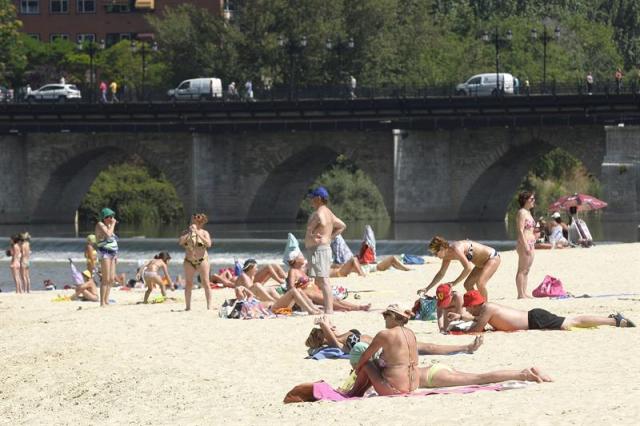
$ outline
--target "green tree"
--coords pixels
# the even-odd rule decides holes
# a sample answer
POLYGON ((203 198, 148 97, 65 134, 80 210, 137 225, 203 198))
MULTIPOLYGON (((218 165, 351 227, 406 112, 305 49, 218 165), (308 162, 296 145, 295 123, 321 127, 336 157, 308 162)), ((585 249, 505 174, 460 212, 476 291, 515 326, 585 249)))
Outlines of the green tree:
POLYGON ((21 38, 19 33, 22 23, 16 18, 16 10, 11 0, 0 0, 0 83, 6 83, 6 80, 14 80, 15 74, 24 66, 26 59, 21 49, 21 38))

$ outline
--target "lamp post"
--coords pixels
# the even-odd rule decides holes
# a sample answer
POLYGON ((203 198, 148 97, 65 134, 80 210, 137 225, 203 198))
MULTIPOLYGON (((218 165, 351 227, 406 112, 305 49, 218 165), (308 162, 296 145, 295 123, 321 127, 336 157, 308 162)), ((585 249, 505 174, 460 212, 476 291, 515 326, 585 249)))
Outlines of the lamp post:
MULTIPOLYGON (((154 41, 149 49, 146 42, 141 42, 140 53, 141 53, 142 65, 141 69, 142 71, 141 92, 141 96, 144 101, 146 98, 146 57, 147 53, 152 53, 158 51, 158 44, 154 41)), ((138 49, 135 39, 131 43, 131 49, 132 53, 137 53, 138 49)))
POLYGON ((278 39, 278 44, 281 48, 286 49, 289 59, 290 70, 289 75, 289 100, 293 99, 296 86, 295 70, 297 57, 302 53, 307 46, 308 41, 306 35, 302 35, 298 41, 292 37, 287 38, 281 35, 278 39))
MULTIPOLYGON (((559 27, 556 27, 554 31, 554 38, 548 33, 546 25, 544 25, 543 34, 541 40, 543 44, 543 84, 542 89, 543 93, 546 93, 546 73, 547 51, 547 45, 552 39, 559 40, 561 31, 559 27)), ((534 27, 531 31, 531 37, 532 41, 536 41, 538 39, 538 35, 537 31, 534 27)))
POLYGON ((77 42, 77 51, 82 52, 85 48, 86 45, 86 50, 89 56, 90 64, 90 82, 89 99, 90 103, 93 103, 94 93, 95 88, 94 87, 95 70, 94 69, 94 58, 97 52, 105 49, 105 41, 101 40, 99 44, 95 43, 94 41, 90 41, 87 43, 80 41, 77 42))
MULTIPOLYGON (((493 38, 495 49, 496 77, 496 95, 499 95, 501 92, 499 76, 499 61, 500 45, 511 41, 513 36, 511 29, 507 31, 504 38, 501 38, 497 27, 496 26, 493 38)), ((486 42, 490 42, 492 38, 489 35, 486 31, 485 31, 481 39, 486 42)))
POLYGON ((355 48, 355 43, 353 37, 349 37, 346 41, 343 41, 338 38, 336 42, 333 42, 331 38, 327 38, 325 45, 326 49, 331 52, 332 51, 336 52, 339 60, 339 68, 337 74, 338 81, 342 80, 344 69, 344 56, 346 52, 351 51, 355 48))

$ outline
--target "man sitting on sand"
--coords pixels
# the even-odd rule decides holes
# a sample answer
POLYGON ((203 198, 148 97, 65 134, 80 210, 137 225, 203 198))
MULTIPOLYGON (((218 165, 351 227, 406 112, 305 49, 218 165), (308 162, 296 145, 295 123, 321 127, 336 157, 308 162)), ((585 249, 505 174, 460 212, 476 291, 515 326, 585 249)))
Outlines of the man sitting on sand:
POLYGON ((487 323, 498 331, 508 331, 541 329, 548 330, 569 330, 576 327, 581 328, 587 328, 602 325, 621 327, 635 327, 634 323, 619 313, 612 314, 607 317, 588 315, 583 315, 572 317, 560 317, 543 309, 536 308, 527 312, 485 301, 482 295, 475 289, 464 294, 464 306, 469 314, 448 313, 449 321, 456 320, 475 321, 468 331, 473 332, 483 332, 487 323))

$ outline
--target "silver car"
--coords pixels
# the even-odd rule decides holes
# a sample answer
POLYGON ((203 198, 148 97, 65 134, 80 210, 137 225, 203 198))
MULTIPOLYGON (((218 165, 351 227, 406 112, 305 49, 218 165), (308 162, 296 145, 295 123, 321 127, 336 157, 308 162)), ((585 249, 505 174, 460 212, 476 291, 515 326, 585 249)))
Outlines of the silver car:
POLYGON ((56 101, 63 102, 71 100, 81 99, 81 93, 75 85, 71 84, 48 84, 36 90, 31 91, 26 98, 27 101, 56 101))

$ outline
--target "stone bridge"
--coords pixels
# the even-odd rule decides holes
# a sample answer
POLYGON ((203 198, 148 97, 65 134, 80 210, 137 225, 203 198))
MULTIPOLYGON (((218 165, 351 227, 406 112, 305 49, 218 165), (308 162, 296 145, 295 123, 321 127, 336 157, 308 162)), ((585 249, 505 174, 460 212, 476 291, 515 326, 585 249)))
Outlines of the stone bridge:
POLYGON ((75 212, 96 176, 108 166, 135 154, 163 172, 174 185, 188 212, 204 211, 216 222, 293 221, 309 185, 341 154, 347 156, 369 175, 381 193, 390 216, 397 221, 503 220, 507 206, 523 177, 539 157, 555 147, 561 147, 582 161, 603 184, 604 198, 610 205, 606 213, 610 219, 630 220, 640 217, 640 127, 609 127, 594 124, 577 126, 505 127, 447 130, 402 130, 283 132, 195 133, 28 133, 0 136, 0 166, 4 182, 0 197, 0 223, 67 223, 73 221, 75 212))

